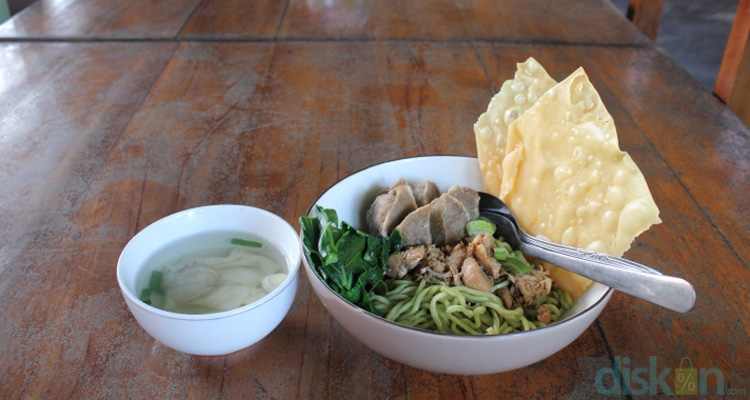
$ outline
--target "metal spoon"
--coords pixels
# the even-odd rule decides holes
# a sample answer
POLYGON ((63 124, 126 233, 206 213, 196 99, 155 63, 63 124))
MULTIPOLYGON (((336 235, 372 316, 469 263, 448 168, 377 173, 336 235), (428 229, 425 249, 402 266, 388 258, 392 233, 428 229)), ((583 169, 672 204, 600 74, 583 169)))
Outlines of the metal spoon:
POLYGON ((481 215, 496 224, 498 234, 514 248, 525 254, 554 265, 636 297, 678 312, 684 313, 690 311, 694 306, 696 294, 692 285, 683 279, 663 275, 659 272, 643 265, 618 257, 579 248, 557 244, 530 236, 521 230, 510 209, 499 199, 486 193, 479 192, 480 198, 479 207, 481 215))

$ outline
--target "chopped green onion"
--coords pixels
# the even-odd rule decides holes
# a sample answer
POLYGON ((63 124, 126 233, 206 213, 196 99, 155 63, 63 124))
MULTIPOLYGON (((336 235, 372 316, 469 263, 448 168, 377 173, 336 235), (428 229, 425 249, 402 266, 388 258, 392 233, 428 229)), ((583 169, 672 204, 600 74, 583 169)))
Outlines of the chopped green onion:
POLYGON ((531 269, 531 265, 521 255, 521 259, 510 257, 505 260, 501 263, 504 268, 511 272, 515 274, 520 275, 528 273, 531 269))
POLYGON ((498 239, 494 239, 492 244, 496 247, 504 247, 510 254, 513 250, 509 243, 505 242, 503 238, 501 237, 498 239))
POLYGON ((257 248, 262 247, 262 243, 256 241, 246 240, 238 238, 232 238, 230 241, 231 244, 239 245, 249 247, 257 248))
POLYGON ((494 258, 499 261, 503 261, 507 259, 510 255, 510 253, 507 248, 501 245, 499 246, 495 246, 494 249, 494 258))
POLYGON ((162 279, 163 275, 161 271, 156 271, 152 271, 148 287, 144 288, 141 292, 139 299, 147 304, 152 305, 153 301, 153 297, 157 294, 162 295, 164 292, 161 286, 162 279))
POLYGON ((140 300, 147 304, 151 305, 151 289, 149 288, 144 288, 141 293, 139 297, 140 300))
POLYGON ((487 220, 483 219, 478 219, 466 223, 465 228, 469 236, 474 236, 481 233, 493 235, 496 229, 495 225, 491 222, 487 220))
POLYGON ((491 293, 493 293, 497 290, 501 288, 506 287, 510 285, 510 281, 506 279, 506 280, 499 282, 494 284, 491 290, 491 293))
POLYGON ((158 271, 153 271, 151 277, 149 285, 149 289, 150 288, 152 293, 162 293, 163 291, 162 286, 161 288, 162 276, 163 276, 162 272, 158 271))

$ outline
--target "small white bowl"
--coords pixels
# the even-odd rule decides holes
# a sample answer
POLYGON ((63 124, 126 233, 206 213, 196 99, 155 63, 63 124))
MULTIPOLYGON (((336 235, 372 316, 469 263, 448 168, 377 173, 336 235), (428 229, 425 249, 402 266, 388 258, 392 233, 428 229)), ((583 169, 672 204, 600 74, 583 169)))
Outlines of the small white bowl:
POLYGON ((239 205, 212 205, 185 210, 161 219, 146 227, 131 239, 122 252, 117 264, 117 277, 120 288, 128 307, 140 325, 159 342, 171 348, 189 354, 210 356, 228 354, 250 346, 261 340, 276 328, 288 312, 295 296, 299 279, 299 269, 302 253, 298 235, 292 226, 280 217, 262 209, 239 205), (142 268, 154 268, 144 265, 150 258, 166 245, 193 235, 212 232, 233 231, 258 237, 278 248, 285 258, 287 277, 281 284, 261 299, 245 306, 222 312, 194 315, 165 311, 142 302, 138 297, 138 283, 142 268))
MULTIPOLYGON (((410 366, 434 372, 464 375, 490 374, 507 371, 527 366, 548 357, 570 344, 590 326, 606 305, 612 293, 609 287, 596 283, 578 299, 560 322, 528 332, 491 336, 470 336, 436 333, 400 325, 362 310, 342 298, 321 281, 304 256, 305 271, 316 294, 336 321, 369 348, 389 358, 410 366)), ((365 227, 366 210, 380 190, 389 187, 400 178, 405 178, 408 182, 417 183, 427 178, 433 180, 443 192, 453 185, 462 185, 478 190, 483 190, 483 182, 476 158, 453 156, 428 156, 397 160, 372 166, 341 180, 322 194, 315 204, 336 210, 340 221, 344 221, 359 229, 365 227)), ((312 206, 309 215, 314 216, 315 212, 312 206)))

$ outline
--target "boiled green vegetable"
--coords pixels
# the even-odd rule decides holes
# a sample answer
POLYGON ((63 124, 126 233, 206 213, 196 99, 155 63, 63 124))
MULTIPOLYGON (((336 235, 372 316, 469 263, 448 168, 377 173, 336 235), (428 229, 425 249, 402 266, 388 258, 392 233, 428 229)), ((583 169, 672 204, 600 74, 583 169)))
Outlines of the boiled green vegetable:
POLYGON ((317 217, 301 217, 299 221, 301 226, 303 247, 313 270, 330 288, 350 302, 366 310, 378 314, 371 302, 371 296, 376 293, 383 294, 387 289, 384 279, 388 257, 391 253, 399 250, 401 246, 401 237, 396 229, 389 238, 379 238, 356 229, 345 222, 339 222, 336 211, 316 206, 317 217))

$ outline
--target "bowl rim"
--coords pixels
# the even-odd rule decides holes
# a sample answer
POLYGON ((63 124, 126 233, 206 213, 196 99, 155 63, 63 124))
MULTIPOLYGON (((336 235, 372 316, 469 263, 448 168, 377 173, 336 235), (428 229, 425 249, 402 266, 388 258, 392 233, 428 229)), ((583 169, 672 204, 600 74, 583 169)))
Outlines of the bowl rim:
POLYGON ((210 211, 220 209, 239 209, 262 213, 274 219, 290 232, 296 232, 293 226, 283 218, 267 210, 253 206, 237 204, 215 204, 194 207, 178 211, 161 218, 151 223, 131 237, 120 253, 117 263, 117 279, 121 292, 129 303, 149 313, 174 320, 191 321, 205 321, 225 319, 238 315, 259 307, 280 295, 297 279, 304 254, 299 236, 296 237, 298 251, 295 257, 289 257, 288 270, 287 276, 282 283, 269 293, 249 304, 229 310, 219 312, 203 314, 186 314, 167 311, 142 302, 125 284, 121 268, 123 256, 135 238, 143 232, 154 230, 154 225, 164 223, 184 216, 189 213, 210 211))
MULTIPOLYGON (((493 335, 475 335, 437 332, 401 324, 369 312, 355 305, 333 290, 322 280, 307 258, 307 253, 303 250, 302 258, 306 271, 309 269, 322 286, 329 292, 345 303, 347 307, 354 311, 372 317, 381 322, 397 327, 411 330, 418 333, 471 340, 502 340, 502 338, 510 338, 521 335, 528 336, 542 334, 562 325, 568 325, 568 322, 581 318, 586 314, 596 308, 600 303, 608 301, 613 291, 612 287, 607 287, 600 297, 578 313, 546 326, 527 331, 493 335)), ((421 156, 407 157, 379 162, 355 171, 331 185, 318 196, 309 208, 305 216, 311 217, 319 200, 331 191, 333 187, 346 180, 352 179, 360 173, 386 164, 412 161, 422 159, 434 159, 438 158, 453 159, 461 159, 465 161, 479 160, 475 157, 456 155, 425 155, 421 156)), ((300 227, 299 236, 301 242, 302 232, 300 227)), ((310 274, 306 273, 309 279, 310 274)))

